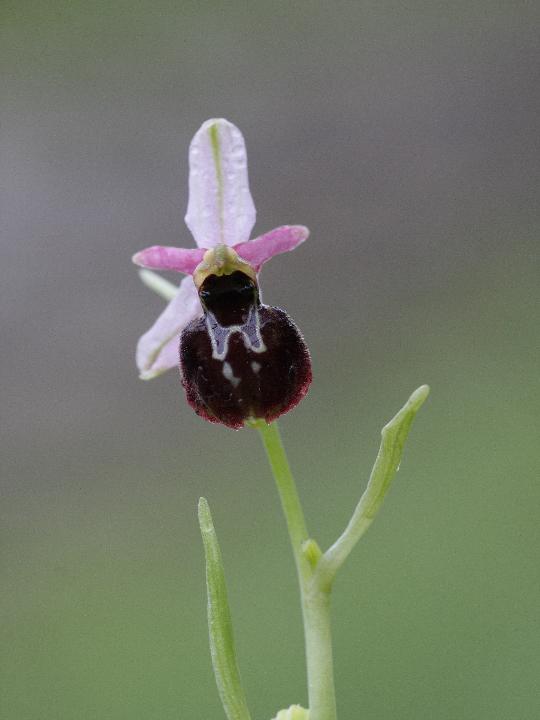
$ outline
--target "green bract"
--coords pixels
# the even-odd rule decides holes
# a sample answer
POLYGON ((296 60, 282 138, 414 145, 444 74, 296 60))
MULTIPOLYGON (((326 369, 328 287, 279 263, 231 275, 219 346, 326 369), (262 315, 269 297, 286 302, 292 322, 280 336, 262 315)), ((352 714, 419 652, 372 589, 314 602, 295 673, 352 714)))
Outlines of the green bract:
POLYGON ((277 715, 273 720, 309 720, 309 711, 305 709, 298 705, 293 705, 286 709, 279 711, 277 715))

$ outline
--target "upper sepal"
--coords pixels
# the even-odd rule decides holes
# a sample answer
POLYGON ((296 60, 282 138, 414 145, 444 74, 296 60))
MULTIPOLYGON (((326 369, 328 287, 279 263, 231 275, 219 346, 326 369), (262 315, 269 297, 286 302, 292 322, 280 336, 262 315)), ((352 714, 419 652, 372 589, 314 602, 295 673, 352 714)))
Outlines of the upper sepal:
POLYGON ((189 200, 185 221, 193 235, 196 242, 200 247, 209 248, 219 244, 234 245, 248 240, 256 219, 256 211, 249 189, 246 148, 242 134, 236 126, 224 119, 210 119, 203 124, 192 140, 189 153, 189 200))

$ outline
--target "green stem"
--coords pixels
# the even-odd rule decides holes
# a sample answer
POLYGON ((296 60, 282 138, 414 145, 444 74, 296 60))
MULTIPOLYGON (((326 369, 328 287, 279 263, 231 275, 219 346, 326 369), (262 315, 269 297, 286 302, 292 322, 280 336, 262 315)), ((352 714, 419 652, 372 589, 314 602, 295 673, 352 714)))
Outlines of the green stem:
MULTIPOLYGON (((281 439, 277 423, 267 424, 262 421, 253 422, 259 431, 274 475, 287 525, 297 570, 301 596, 306 650, 310 720, 336 720, 336 713, 330 616, 330 587, 322 588, 314 580, 314 569, 317 563, 311 560, 306 544, 309 538, 302 508, 294 480, 281 439)), ((310 541, 312 553, 315 544, 310 541)))
POLYGON ((279 429, 276 422, 269 425, 261 421, 257 426, 263 442, 277 486, 285 517, 299 577, 299 579, 306 578, 310 571, 310 566, 302 551, 302 545, 309 537, 301 504, 294 480, 281 439, 279 429))

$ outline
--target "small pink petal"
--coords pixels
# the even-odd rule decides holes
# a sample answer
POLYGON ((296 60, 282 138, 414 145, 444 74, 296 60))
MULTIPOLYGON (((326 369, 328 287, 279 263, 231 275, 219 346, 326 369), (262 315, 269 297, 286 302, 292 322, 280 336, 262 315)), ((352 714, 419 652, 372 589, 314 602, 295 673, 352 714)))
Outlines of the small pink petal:
POLYGON ((298 245, 305 241, 309 235, 309 230, 303 226, 292 226, 286 225, 274 229, 250 241, 235 245, 234 249, 242 259, 246 260, 253 267, 258 271, 262 264, 274 256, 281 253, 295 249, 298 245))
POLYGON ((155 270, 172 270, 188 274, 192 274, 195 268, 201 261, 205 251, 201 248, 188 249, 164 246, 151 246, 137 253, 132 257, 132 261, 139 266, 155 270))
POLYGON ((237 127, 223 119, 212 119, 205 122, 198 131, 191 142, 189 154, 189 200, 185 221, 199 247, 210 248, 220 244, 232 245, 248 240, 255 221, 256 213, 249 188, 246 150, 243 136, 237 127))
POLYGON ((136 353, 136 360, 141 379, 151 379, 179 364, 179 335, 192 319, 202 316, 203 312, 192 277, 188 276, 182 280, 176 295, 169 303, 153 325, 139 340, 136 353))

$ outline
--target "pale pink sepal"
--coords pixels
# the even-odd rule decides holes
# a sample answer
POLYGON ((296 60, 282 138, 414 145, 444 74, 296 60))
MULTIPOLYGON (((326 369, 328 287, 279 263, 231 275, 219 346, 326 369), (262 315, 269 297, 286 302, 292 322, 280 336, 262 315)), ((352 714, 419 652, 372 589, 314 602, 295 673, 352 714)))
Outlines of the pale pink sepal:
POLYGON ((169 303, 153 325, 139 340, 136 353, 136 360, 141 379, 151 379, 173 367, 179 365, 179 337, 182 330, 192 320, 203 314, 198 295, 192 277, 188 276, 183 279, 176 295, 169 303))
POLYGON ((243 136, 237 127, 224 119, 210 119, 203 124, 192 140, 189 153, 189 200, 185 221, 199 247, 210 248, 219 244, 234 245, 248 240, 255 221, 256 212, 249 188, 246 150, 243 136))
POLYGON ((188 249, 165 246, 151 246, 137 253, 132 257, 132 261, 138 266, 154 270, 172 270, 188 274, 192 274, 196 267, 201 261, 205 251, 201 248, 188 249))
POLYGON ((292 226, 286 225, 274 229, 250 241, 236 245, 234 248, 240 257, 245 260, 258 271, 262 264, 274 256, 281 253, 292 250, 307 239, 309 235, 309 230, 303 226, 292 226))

